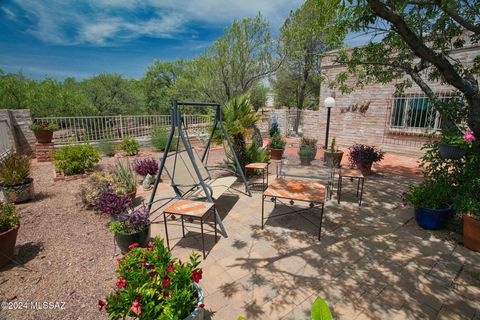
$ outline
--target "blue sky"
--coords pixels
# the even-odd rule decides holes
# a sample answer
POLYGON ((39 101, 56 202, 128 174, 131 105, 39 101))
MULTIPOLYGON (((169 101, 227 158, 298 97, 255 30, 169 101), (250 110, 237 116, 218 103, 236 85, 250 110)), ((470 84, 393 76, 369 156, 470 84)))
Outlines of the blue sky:
POLYGON ((60 79, 70 76, 80 79, 104 72, 120 73, 127 77, 140 78, 154 59, 171 60, 178 58, 191 58, 198 54, 214 41, 233 20, 262 13, 270 23, 274 37, 291 10, 296 9, 303 2, 299 0, 175 0, 170 1, 154 0, 85 0, 79 1, 69 0, 0 0, 0 69, 9 72, 17 72, 21 70, 25 75, 38 79, 50 76, 60 79))

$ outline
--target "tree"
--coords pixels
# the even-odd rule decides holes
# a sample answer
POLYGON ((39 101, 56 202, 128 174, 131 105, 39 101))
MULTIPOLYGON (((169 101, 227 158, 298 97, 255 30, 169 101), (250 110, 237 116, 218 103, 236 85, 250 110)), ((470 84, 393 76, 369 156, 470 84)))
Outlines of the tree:
MULTIPOLYGON (((452 56, 452 50, 462 48, 469 44, 478 44, 480 37, 480 6, 477 1, 459 0, 349 0, 342 23, 349 26, 353 32, 364 32, 379 36, 382 40, 370 41, 366 46, 354 48, 350 56, 344 51, 340 56, 339 62, 347 63, 349 73, 355 73, 359 85, 374 81, 384 83, 399 79, 396 89, 400 92, 412 85, 413 80, 432 101, 444 119, 459 123, 463 121, 462 114, 477 137, 480 137, 480 88, 476 78, 480 73, 480 56, 475 57, 473 65, 463 64, 452 56), (438 81, 452 85, 464 99, 464 106, 460 102, 450 103, 438 99, 428 81, 438 81)), ((348 74, 343 73, 336 79, 343 91, 349 90, 345 83, 348 74)))
POLYGON ((176 81, 180 77, 186 72, 187 62, 181 59, 171 62, 168 61, 162 62, 156 59, 153 64, 149 66, 145 75, 142 79, 143 88, 144 90, 146 107, 149 113, 163 114, 167 114, 170 108, 172 100, 178 96, 177 92, 176 81))
POLYGON ((196 88, 210 99, 224 103, 239 95, 246 93, 257 85, 259 81, 268 76, 276 70, 281 63, 274 56, 275 51, 270 32, 268 22, 259 14, 253 18, 245 18, 239 21, 235 19, 230 27, 225 30, 225 34, 221 37, 202 55, 195 59, 193 68, 196 69, 198 78, 196 88))
POLYGON ((80 84, 81 91, 89 100, 101 115, 135 114, 141 114, 145 112, 144 107, 143 98, 139 89, 138 91, 138 80, 130 79, 131 80, 125 79, 120 75, 116 74, 101 74, 82 81, 80 84))
POLYGON ((340 25, 335 23, 341 14, 340 0, 306 0, 300 8, 291 12, 280 30, 280 49, 285 57, 281 72, 278 76, 274 86, 277 97, 288 105, 303 109, 306 100, 309 107, 316 105, 320 83, 320 58, 324 52, 340 47, 345 34, 345 29, 340 25), (291 90, 284 91, 287 88, 291 90))

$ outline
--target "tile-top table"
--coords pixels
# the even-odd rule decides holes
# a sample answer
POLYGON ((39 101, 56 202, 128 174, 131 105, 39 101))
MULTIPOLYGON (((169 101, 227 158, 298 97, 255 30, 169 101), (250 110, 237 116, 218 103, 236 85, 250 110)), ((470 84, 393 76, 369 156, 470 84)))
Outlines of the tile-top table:
POLYGON ((252 170, 256 169, 258 170, 262 170, 262 190, 260 191, 264 191, 268 185, 268 173, 269 163, 267 162, 263 163, 250 163, 245 166, 246 169, 250 169, 252 170))
MULTIPOLYGON (((277 178, 273 183, 271 183, 263 193, 262 198, 262 230, 264 226, 264 222, 268 217, 264 220, 264 203, 266 198, 270 197, 275 204, 278 199, 285 199, 290 200, 290 205, 294 205, 295 201, 306 202, 308 203, 310 208, 313 208, 319 205, 321 206, 321 211, 319 229, 318 238, 320 241, 321 234, 321 230, 324 208, 326 189, 325 185, 314 181, 313 180, 303 179, 277 178)), ((285 214, 285 213, 272 216, 270 218, 277 217, 285 214)), ((294 213, 305 210, 305 209, 286 213, 294 213)))
MULTIPOLYGON (((204 238, 203 221, 205 217, 209 212, 214 213, 215 211, 214 203, 190 200, 186 199, 182 199, 177 201, 173 204, 164 210, 163 214, 164 216, 165 229, 167 244, 167 246, 170 250, 169 242, 167 226, 167 215, 177 215, 181 216, 182 230, 183 237, 185 237, 184 226, 184 217, 195 219, 200 219, 201 227, 202 248, 204 260, 206 256, 205 251, 204 238)), ((215 215, 213 213, 214 220, 215 238, 215 242, 217 242, 217 223, 215 215)))

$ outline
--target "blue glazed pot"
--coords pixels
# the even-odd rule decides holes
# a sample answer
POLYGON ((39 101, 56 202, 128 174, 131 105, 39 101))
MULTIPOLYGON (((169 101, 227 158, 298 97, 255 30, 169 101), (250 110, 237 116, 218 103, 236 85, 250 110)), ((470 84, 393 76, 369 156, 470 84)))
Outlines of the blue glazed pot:
POLYGON ((452 211, 451 204, 440 209, 423 208, 419 208, 415 209, 415 218, 419 226, 425 229, 430 230, 437 230, 442 228, 445 226, 452 211))

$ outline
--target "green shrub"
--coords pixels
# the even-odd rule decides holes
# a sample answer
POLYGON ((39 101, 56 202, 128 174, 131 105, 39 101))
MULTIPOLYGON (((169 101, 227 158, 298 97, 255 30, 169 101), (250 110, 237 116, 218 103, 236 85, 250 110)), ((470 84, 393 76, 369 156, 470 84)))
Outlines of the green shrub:
POLYGON ((140 145, 138 141, 133 137, 129 136, 125 136, 122 140, 121 144, 120 145, 120 149, 122 150, 129 156, 137 155, 138 154, 140 149, 140 145))
POLYGON ((98 163, 100 159, 100 155, 97 149, 95 149, 92 145, 86 144, 81 144, 79 145, 65 146, 58 150, 54 151, 53 156, 55 169, 60 172, 62 172, 66 175, 73 175, 77 174, 82 173, 87 169, 91 169, 98 163))
POLYGON ((424 208, 439 209, 447 205, 452 203, 453 197, 453 188, 445 182, 438 181, 427 180, 419 184, 410 186, 409 191, 404 194, 404 199, 412 204, 416 208, 424 208))
MULTIPOLYGON (((168 140, 168 137, 170 133, 170 129, 165 127, 159 127, 152 130, 151 137, 151 143, 154 148, 160 151, 164 151, 166 144, 168 140)), ((174 135, 173 139, 171 144, 170 151, 175 151, 177 146, 177 142, 178 138, 174 135)))
POLYGON ((0 201, 0 233, 7 231, 19 225, 19 219, 16 213, 15 206, 13 203, 7 203, 0 201))
POLYGON ((14 185, 19 184, 25 181, 30 175, 30 159, 28 156, 12 153, 5 158, 0 164, 0 183, 6 185, 14 185))
POLYGON ((101 140, 98 145, 98 150, 99 148, 100 152, 106 156, 110 157, 114 156, 116 152, 115 147, 115 146, 112 141, 105 140, 101 140))

